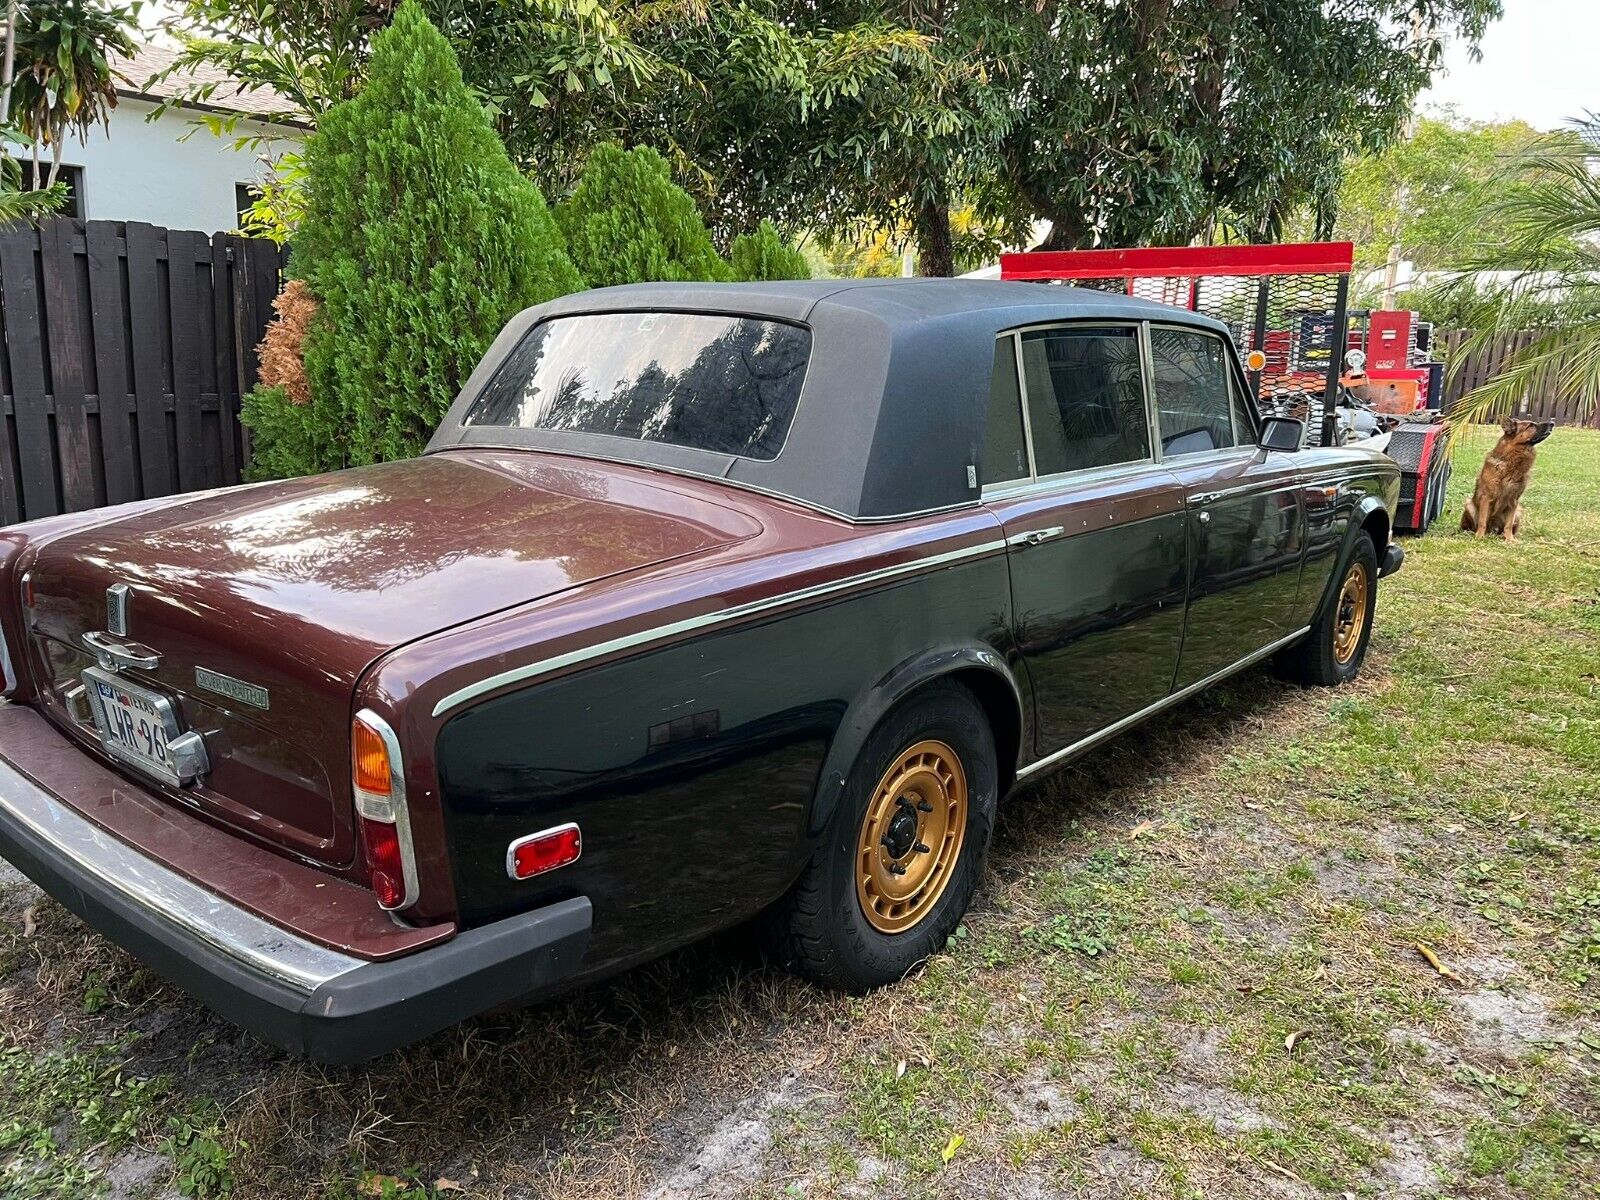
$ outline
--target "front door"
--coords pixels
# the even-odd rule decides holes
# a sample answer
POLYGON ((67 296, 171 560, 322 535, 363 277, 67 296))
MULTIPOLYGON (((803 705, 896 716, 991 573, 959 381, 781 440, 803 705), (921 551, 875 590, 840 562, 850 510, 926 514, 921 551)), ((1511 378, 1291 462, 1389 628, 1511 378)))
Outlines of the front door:
POLYGON ((1016 640, 1034 687, 1036 757, 1063 751, 1164 698, 1170 690, 1183 634, 1188 522, 1183 486, 1154 461, 1137 325, 1056 326, 1007 336, 999 344, 985 467, 985 501, 1004 527, 1009 547, 1016 640))
POLYGON ((1181 484, 1190 518, 1188 525, 1191 580, 1183 647, 1175 685, 1179 689, 1212 676, 1295 632, 1304 546, 1305 516, 1295 455, 1265 453, 1256 447, 1255 420, 1232 365, 1231 354, 1219 336, 1198 329, 1156 325, 1149 328, 1152 383, 1164 465, 1181 484))

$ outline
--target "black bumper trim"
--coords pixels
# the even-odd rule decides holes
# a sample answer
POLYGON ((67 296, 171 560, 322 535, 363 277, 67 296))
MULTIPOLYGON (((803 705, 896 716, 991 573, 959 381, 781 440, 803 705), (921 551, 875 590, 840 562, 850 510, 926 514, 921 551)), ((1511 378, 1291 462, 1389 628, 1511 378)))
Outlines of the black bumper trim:
POLYGON ((47 839, 0 810, 0 854, 68 909, 163 976, 229 1020, 283 1048, 326 1063, 358 1063, 420 1039, 498 1005, 532 997, 555 986, 577 970, 590 939, 592 908, 587 897, 576 897, 459 934, 450 941, 384 963, 351 959, 353 965, 306 992, 243 962, 179 926, 77 862, 53 851, 47 839))

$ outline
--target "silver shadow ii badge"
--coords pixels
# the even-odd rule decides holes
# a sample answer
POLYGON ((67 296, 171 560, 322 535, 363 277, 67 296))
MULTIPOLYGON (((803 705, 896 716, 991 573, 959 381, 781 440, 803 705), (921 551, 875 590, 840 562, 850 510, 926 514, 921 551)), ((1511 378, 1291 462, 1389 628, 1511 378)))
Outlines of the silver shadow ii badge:
POLYGON ((199 666, 194 668, 195 682, 198 687, 263 710, 269 709, 269 689, 199 666))

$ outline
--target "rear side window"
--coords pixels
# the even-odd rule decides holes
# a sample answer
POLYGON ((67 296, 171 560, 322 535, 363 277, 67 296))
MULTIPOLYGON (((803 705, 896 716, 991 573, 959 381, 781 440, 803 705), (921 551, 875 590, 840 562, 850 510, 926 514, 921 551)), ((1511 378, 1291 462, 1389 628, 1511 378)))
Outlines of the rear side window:
POLYGON ((464 417, 466 426, 561 430, 668 444, 767 461, 779 455, 792 423, 810 353, 810 332, 782 322, 726 315, 671 313, 617 313, 564 316, 537 324, 512 351, 464 417))
POLYGON ((1151 457, 1138 336, 1133 328, 1065 328, 1030 332, 1022 336, 1023 373, 1037 475, 1042 477, 1063 472, 1142 461, 1151 457))
POLYGON ((983 465, 983 484, 992 485, 1028 478, 1029 471, 1021 408, 1014 339, 1008 335, 999 339, 996 344, 983 465))
POLYGON ((1203 332, 1152 326, 1151 337, 1154 392, 1165 457, 1222 449, 1250 440, 1248 423, 1243 423, 1230 386, 1228 360, 1221 338, 1203 332))

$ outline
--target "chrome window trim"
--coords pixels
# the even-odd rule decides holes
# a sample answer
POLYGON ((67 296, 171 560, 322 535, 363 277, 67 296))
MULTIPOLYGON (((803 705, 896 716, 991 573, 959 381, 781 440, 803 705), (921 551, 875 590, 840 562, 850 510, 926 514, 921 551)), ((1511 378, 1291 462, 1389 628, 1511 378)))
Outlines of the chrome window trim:
POLYGON ((1005 539, 996 539, 781 594, 620 636, 491 675, 448 694, 435 703, 431 715, 436 718, 501 688, 535 679, 562 669, 614 653, 639 648, 684 634, 706 631, 772 610, 907 576, 1005 551, 1005 539))
POLYGON ((94 876, 149 916, 199 940, 238 963, 309 995, 322 985, 365 964, 361 960, 315 943, 252 913, 153 860, 70 808, 0 759, 0 812, 49 846, 53 854, 94 876))
POLYGON ((1031 496, 1070 491, 1072 487, 1146 473, 1158 474, 1162 464, 1146 459, 1131 462, 1063 472, 1017 483, 984 495, 984 503, 1007 501, 1031 496))
POLYGON ((1310 626, 1304 626, 1203 679, 1187 686, 1128 716, 1082 739, 1019 768, 1016 775, 1019 782, 1042 770, 1085 752, 1147 718, 1186 699, 1229 676, 1247 668, 1297 641, 1310 632, 1310 626))
POLYGON ((370 821, 394 824, 401 853, 404 893, 400 902, 392 906, 380 904, 385 911, 398 912, 415 904, 420 892, 405 783, 405 768, 398 738, 394 730, 384 718, 369 708, 363 708, 356 715, 356 720, 366 725, 376 733, 384 743, 390 767, 390 791, 388 796, 367 792, 355 785, 353 761, 351 783, 358 813, 370 821))
POLYGON ((19 682, 14 667, 8 644, 8 640, 3 631, 0 631, 0 685, 0 695, 9 696, 17 689, 19 682))
MULTIPOLYGON (((1031 415, 1022 347, 1023 335, 1022 331, 1012 331, 1014 368, 1016 372, 1019 402, 1021 409, 1024 439, 1028 465, 1028 481, 1035 481, 1039 478, 1035 453, 1031 415)), ((1016 480, 1006 482, 1016 484, 1016 480)))
MULTIPOLYGON (((567 822, 514 839, 507 847, 505 862, 508 877, 519 883, 539 876, 520 877, 515 872, 515 853, 518 848, 526 844, 572 830, 578 832, 578 852, 573 859, 561 866, 568 866, 582 858, 583 848, 583 835, 577 822, 567 822)), ((557 870, 562 868, 550 868, 550 870, 557 870)), ((548 870, 540 874, 549 874, 548 870)))

